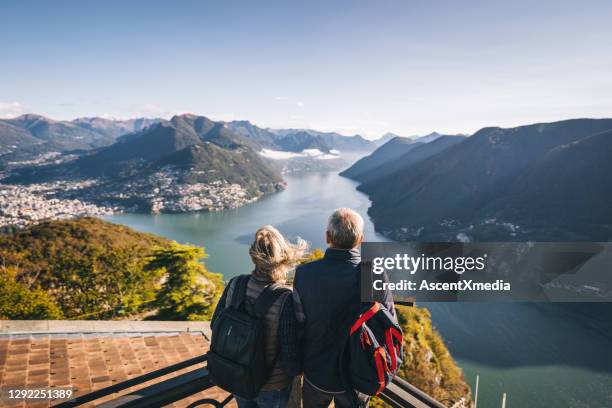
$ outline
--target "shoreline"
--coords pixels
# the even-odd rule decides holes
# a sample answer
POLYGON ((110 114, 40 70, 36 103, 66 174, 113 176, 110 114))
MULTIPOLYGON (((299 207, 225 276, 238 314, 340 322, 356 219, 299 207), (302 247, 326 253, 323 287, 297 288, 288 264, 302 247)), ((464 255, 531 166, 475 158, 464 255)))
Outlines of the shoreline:
MULTIPOLYGON (((219 181, 207 184, 201 183, 173 185, 181 192, 170 191, 165 196, 154 190, 153 195, 131 198, 132 205, 115 204, 108 199, 87 199, 87 195, 74 194, 75 191, 88 188, 95 188, 96 181, 91 180, 76 182, 60 181, 62 182, 25 185, 0 184, 0 229, 22 229, 45 221, 71 219, 89 216, 100 217, 118 214, 186 214, 204 212, 217 212, 238 208, 255 202, 273 192, 261 191, 257 194, 250 193, 243 187, 238 184, 219 181)), ((285 187, 275 186, 275 192, 282 191, 285 187)), ((123 198, 119 195, 115 200, 123 198)))

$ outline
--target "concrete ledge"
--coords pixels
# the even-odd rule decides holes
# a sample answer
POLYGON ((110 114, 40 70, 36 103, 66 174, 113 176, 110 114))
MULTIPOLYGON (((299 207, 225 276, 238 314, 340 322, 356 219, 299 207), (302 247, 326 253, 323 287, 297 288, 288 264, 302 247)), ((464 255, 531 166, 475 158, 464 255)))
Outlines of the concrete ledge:
POLYGON ((190 332, 203 333, 206 337, 210 338, 210 322, 164 321, 103 321, 99 320, 95 321, 91 320, 84 321, 76 320, 0 320, 0 336, 29 335, 74 334, 128 334, 132 333, 137 334, 158 333, 156 334, 190 332))

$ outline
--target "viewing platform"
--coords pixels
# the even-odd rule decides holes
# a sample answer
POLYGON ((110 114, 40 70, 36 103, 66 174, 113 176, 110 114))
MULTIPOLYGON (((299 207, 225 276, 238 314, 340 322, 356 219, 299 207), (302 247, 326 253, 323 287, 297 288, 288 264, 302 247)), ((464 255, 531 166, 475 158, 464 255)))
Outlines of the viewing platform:
MULTIPOLYGON (((206 354, 209 348, 210 322, 138 321, 0 321, 0 389, 73 389, 71 400, 14 402, 6 399, 0 401, 0 407, 51 407, 66 408, 79 406, 120 407, 156 407, 160 406, 187 407, 211 406, 215 407, 236 406, 232 396, 211 383, 206 366, 206 354)), ((381 393, 381 398, 393 407, 440 408, 445 406, 405 381, 398 378, 381 393)), ((291 408, 299 407, 299 401, 292 401, 291 408)))
POLYGON ((92 320, 0 320, 0 340, 9 337, 53 335, 63 334, 67 335, 80 334, 84 336, 90 335, 111 335, 115 334, 134 335, 152 333, 160 334, 169 333, 196 332, 204 335, 208 340, 210 335, 210 322, 172 321, 134 321, 124 320, 114 321, 92 320))

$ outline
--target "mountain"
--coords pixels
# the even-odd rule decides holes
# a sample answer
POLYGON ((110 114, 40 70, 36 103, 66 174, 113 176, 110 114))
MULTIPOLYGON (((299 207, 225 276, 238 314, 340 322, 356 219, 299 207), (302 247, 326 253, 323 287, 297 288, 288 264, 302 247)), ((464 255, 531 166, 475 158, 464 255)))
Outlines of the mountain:
MULTIPOLYGON (((211 143, 220 149, 225 149, 236 154, 251 150, 242 144, 240 136, 234 133, 222 123, 213 121, 205 117, 188 114, 175 116, 169 121, 163 121, 138 132, 122 136, 115 144, 80 158, 75 164, 80 170, 90 176, 114 176, 133 167, 147 167, 155 166, 157 161, 165 158, 188 147, 205 143, 211 143)), ((263 165, 260 160, 256 159, 257 164, 263 165)), ((190 163, 183 163, 187 167, 190 163)), ((191 160, 196 160, 195 156, 191 160)))
POLYGON ((442 136, 442 135, 436 132, 433 132, 429 134, 424 136, 421 136, 415 137, 412 139, 416 142, 424 143, 428 143, 433 141, 442 136))
POLYGON ((158 119, 147 119, 143 118, 121 121, 98 118, 79 118, 72 121, 58 121, 34 114, 27 114, 11 119, 0 119, 0 165, 17 164, 26 164, 34 160, 44 161, 45 154, 52 158, 64 152, 85 151, 110 145, 121 135, 138 131, 159 121, 158 119))
POLYGON ((506 193, 486 206, 482 212, 492 217, 507 220, 521 220, 537 226, 555 225, 566 226, 578 232, 586 232, 593 229, 600 230, 601 238, 610 236, 610 230, 605 234, 603 224, 612 224, 612 184, 610 159, 612 155, 612 130, 608 130, 552 149, 537 162, 508 185, 506 193))
POLYGON ((376 146, 379 147, 385 144, 389 141, 397 137, 402 137, 400 136, 390 132, 385 134, 379 138, 373 141, 376 146))
POLYGON ((245 139, 250 141, 258 150, 264 148, 277 149, 276 140, 277 136, 273 133, 266 129, 261 128, 254 125, 250 122, 245 120, 237 121, 228 122, 227 126, 245 139))
MULTIPOLYGON (((393 137, 368 156, 362 158, 340 174, 343 176, 362 182, 374 176, 374 172, 382 171, 382 166, 399 159, 409 152, 418 147, 429 143, 443 137, 443 135, 434 132, 427 135, 418 137, 407 137, 397 136, 391 133, 385 134, 382 138, 393 137)), ((401 159, 409 162, 416 161, 420 158, 424 158, 439 151, 448 144, 462 139, 452 139, 454 136, 445 136, 445 141, 430 148, 418 151, 418 153, 410 158, 401 159)), ((401 167, 401 163, 394 163, 396 164, 385 168, 385 172, 389 172, 394 167, 401 167)))
POLYGON ((278 138, 276 144, 280 150, 294 152, 301 152, 307 149, 316 149, 324 152, 328 152, 336 148, 335 147, 332 140, 321 135, 314 135, 308 132, 302 131, 288 134, 278 138))
POLYGON ((58 151, 63 151, 94 148, 110 144, 114 139, 90 129, 86 129, 74 123, 65 121, 56 121, 39 115, 27 114, 11 119, 3 119, 2 121, 19 128, 28 133, 40 143, 47 143, 49 150, 54 149, 58 151))
POLYGON ((441 135, 436 132, 433 132, 427 135, 423 136, 418 136, 406 137, 402 136, 389 132, 379 138, 374 140, 374 144, 379 147, 385 144, 389 141, 397 137, 401 138, 412 139, 413 141, 417 141, 423 143, 427 143, 434 140, 441 135))
POLYGON ((189 184, 198 183, 212 183, 220 179, 233 184, 239 184, 255 194, 277 191, 277 184, 282 183, 282 179, 276 170, 269 166, 260 158, 258 154, 248 147, 241 147, 233 149, 224 148, 209 142, 192 145, 166 156, 154 163, 154 167, 158 169, 168 166, 187 171, 184 181, 189 184))
POLYGON ((326 148, 322 151, 336 150, 341 151, 365 151, 372 150, 377 146, 371 141, 366 139, 359 135, 347 136, 334 132, 322 132, 309 129, 267 129, 276 136, 276 143, 279 148, 291 151, 298 151, 299 148, 314 149, 326 148))
POLYGON ((354 151, 352 150, 362 151, 373 150, 376 146, 373 142, 364 138, 360 135, 346 136, 331 132, 319 132, 318 134, 328 142, 333 149, 341 151, 354 151))
POLYGON ((226 123, 229 128, 242 137, 243 143, 253 148, 284 174, 317 171, 336 171, 344 168, 366 152, 373 150, 376 146, 374 143, 358 135, 352 136, 345 136, 331 132, 322 132, 306 129, 265 129, 258 127, 247 121, 235 121, 226 123))
MULTIPOLYGON (((369 212, 378 229, 400 239, 454 239, 458 231, 479 239, 511 239, 515 237, 533 237, 539 235, 537 221, 531 214, 539 214, 550 209, 556 209, 546 219, 548 230, 552 232, 552 226, 568 226, 588 222, 595 225, 609 221, 609 216, 604 217, 600 213, 588 211, 578 214, 569 211, 579 204, 557 201, 562 196, 546 178, 553 174, 575 181, 567 186, 566 198, 585 201, 583 210, 594 205, 598 212, 608 203, 612 190, 601 179, 601 174, 609 173, 612 168, 596 153, 605 151, 612 140, 603 132, 612 129, 612 119, 575 119, 551 123, 542 123, 506 129, 495 127, 481 129, 463 142, 451 146, 432 156, 370 184, 359 187, 371 197, 372 205, 369 212), (577 181, 580 177, 593 179, 583 186, 577 181), (594 159, 594 166, 585 165, 594 159), (537 173, 549 175, 535 177, 537 173), (586 186, 592 188, 587 195, 586 186), (586 196, 572 195, 580 192, 586 196)), ((566 183, 560 178, 551 178, 559 183, 566 183)))
POLYGON ((105 135, 114 139, 122 135, 140 131, 147 127, 160 122, 162 119, 152 118, 139 118, 124 120, 118 120, 95 117, 83 117, 72 120, 74 121, 71 122, 85 129, 91 130, 105 135))
POLYGON ((369 155, 359 160, 349 168, 342 172, 341 175, 352 179, 359 180, 368 175, 371 171, 389 161, 397 158, 413 149, 421 143, 416 143, 410 138, 396 136, 392 139, 377 149, 369 155))
POLYGON ((388 160, 364 174, 360 174, 353 178, 362 182, 361 188, 365 190, 372 188, 379 180, 383 180, 388 177, 393 177, 394 173, 400 175, 412 165, 437 154, 454 145, 462 142, 467 138, 464 136, 459 136, 441 135, 432 141, 425 143, 416 142, 412 144, 413 148, 403 153, 399 156, 388 160))
POLYGON ((140 131, 121 136, 114 144, 82 154, 75 160, 61 164, 25 167, 14 171, 2 182, 16 184, 30 184, 44 182, 60 183, 68 180, 73 187, 64 191, 54 190, 54 198, 72 200, 77 199, 106 207, 112 207, 118 210, 179 212, 208 210, 213 211, 241 206, 266 193, 271 193, 283 188, 284 184, 279 172, 271 166, 238 135, 221 122, 215 122, 205 117, 187 114, 174 116, 170 121, 163 120, 140 131))
POLYGON ((26 147, 44 143, 45 142, 32 135, 27 129, 12 123, 4 120, 0 120, 0 155, 7 154, 19 149, 26 148, 26 147))

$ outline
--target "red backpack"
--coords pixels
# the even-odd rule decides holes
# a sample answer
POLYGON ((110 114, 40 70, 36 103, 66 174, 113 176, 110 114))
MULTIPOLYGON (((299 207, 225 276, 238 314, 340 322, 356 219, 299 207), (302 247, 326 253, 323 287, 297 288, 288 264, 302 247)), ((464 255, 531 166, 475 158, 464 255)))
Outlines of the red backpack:
POLYGON ((401 329, 393 315, 380 303, 374 302, 364 311, 351 327, 347 344, 344 351, 344 371, 343 376, 347 389, 354 389, 364 394, 372 396, 378 395, 393 379, 402 363, 403 353, 403 337, 401 329))

